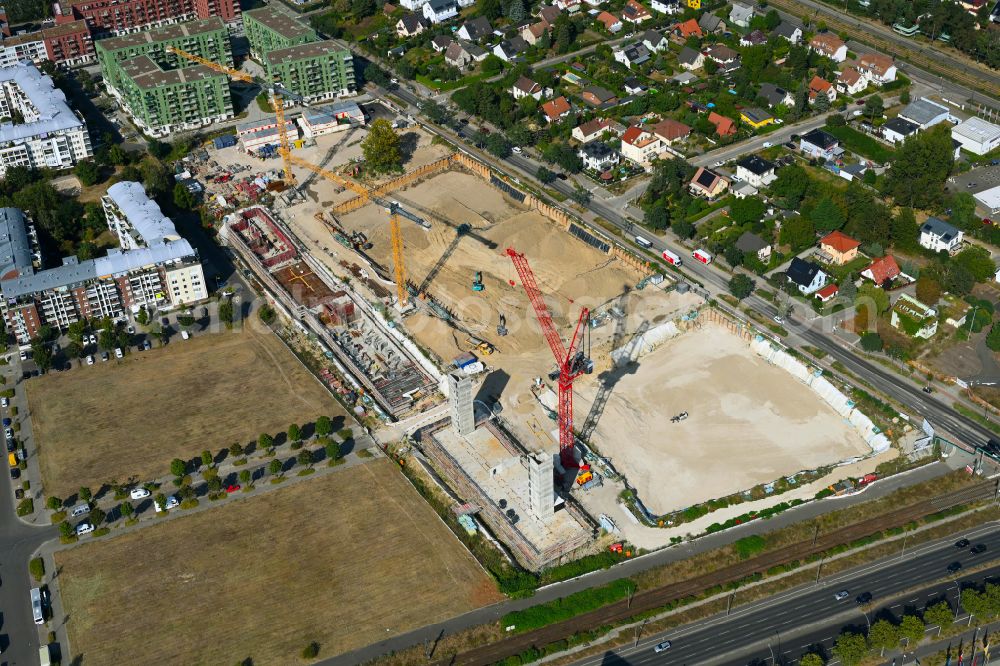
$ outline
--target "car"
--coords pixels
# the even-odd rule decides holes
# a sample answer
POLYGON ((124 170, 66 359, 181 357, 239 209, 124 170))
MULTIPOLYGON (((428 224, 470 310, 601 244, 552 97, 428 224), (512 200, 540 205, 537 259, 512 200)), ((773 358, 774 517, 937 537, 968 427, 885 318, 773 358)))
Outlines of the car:
POLYGON ((20 469, 16 467, 11 467, 10 470, 10 477, 15 480, 20 478, 20 469))
POLYGON ((97 338, 96 334, 90 334, 88 340, 89 338, 89 343, 95 345, 97 344, 97 338))
POLYGON ((93 355, 89 355, 86 357, 87 365, 90 366, 94 365, 95 360, 93 355))
POLYGON ((133 325, 129 324, 127 327, 127 331, 130 335, 135 334, 135 329, 133 325))
POLYGON ((12 429, 13 428, 9 428, 9 427, 4 429, 4 433, 7 440, 13 440, 14 438, 14 433, 12 429))
POLYGON ((986 552, 987 548, 986 544, 979 543, 969 550, 971 554, 976 555, 986 552))
POLYGON ((926 386, 922 388, 923 393, 931 394, 933 391, 932 387, 928 386, 926 386))
POLYGON ((774 321, 779 324, 782 324, 784 320, 783 319, 780 315, 776 315, 772 317, 774 321))
POLYGON ((5 407, 9 407, 9 398, 5 397, 3 397, 0 401, 0 406, 5 407))
POLYGON ((956 573, 962 569, 962 564, 958 561, 954 561, 948 565, 947 569, 949 573, 956 573))
POLYGON ((148 340, 144 340, 142 344, 142 349, 145 350, 150 350, 151 348, 151 344, 148 340))
POLYGON ((714 163, 714 167, 722 167, 724 163, 724 162, 720 160, 721 161, 717 161, 714 163))
POLYGON ((512 151, 517 154, 521 154, 523 152, 521 147, 519 146, 512 146, 512 151))
POLYGON ((967 188, 971 189, 977 186, 977 183, 973 182, 971 182, 967 184, 967 188))
POLYGON ((659 653, 668 650, 672 645, 671 641, 664 641, 654 646, 654 652, 659 653))
POLYGON ((144 488, 140 487, 136 487, 131 490, 129 494, 131 499, 136 500, 143 499, 151 495, 150 491, 144 488))
POLYGON ((393 84, 398 84, 399 82, 397 78, 391 78, 390 81, 393 84))
POLYGON ((115 357, 119 359, 123 358, 123 352, 121 348, 120 347, 116 347, 114 351, 115 355, 115 357))
POLYGON ((859 117, 863 115, 863 111, 859 109, 853 111, 852 116, 855 117, 859 117))
POLYGON ((23 361, 27 360, 27 353, 25 350, 21 350, 19 356, 20 356, 20 360, 23 361))
POLYGON ((74 507, 71 512, 71 517, 77 517, 89 514, 91 510, 90 504, 82 504, 74 507))
POLYGON ((772 147, 773 143, 769 141, 765 141, 762 145, 763 148, 768 148, 772 147))
POLYGON ((9 454, 17 450, 17 444, 16 440, 12 439, 8 439, 6 443, 6 447, 9 454))
POLYGON ((226 492, 229 493, 233 493, 239 491, 242 487, 238 484, 230 484, 230 485, 226 487, 226 492))
POLYGON ((835 601, 841 601, 845 599, 849 596, 849 592, 845 589, 838 592, 834 595, 835 601))
POLYGON ((873 595, 869 592, 864 592, 856 597, 856 602, 860 605, 866 604, 872 602, 873 595))
POLYGON ((12 420, 9 418, 3 418, 3 427, 8 427, 12 425, 12 420))
POLYGON ((968 539, 962 538, 954 544, 956 548, 961 549, 967 548, 970 544, 970 541, 968 539))
POLYGON ((467 125, 470 123, 469 122, 468 118, 461 118, 458 122, 462 125, 467 125))
POLYGON ((865 100, 864 99, 860 99, 856 101, 856 105, 861 106, 865 104, 865 100))
POLYGON ((179 506, 179 502, 174 494, 166 497, 166 506, 164 507, 159 504, 160 503, 154 501, 154 506, 155 512, 160 512, 174 508, 179 506))
POLYGON ((187 330, 183 330, 182 329, 181 334, 182 339, 186 340, 190 338, 190 334, 187 330))
POLYGON ((101 353, 101 360, 104 361, 108 361, 109 359, 109 354, 106 350, 101 353))
POLYGON ((556 174, 557 179, 564 180, 564 181, 568 179, 568 178, 567 174, 561 172, 556 174))
POLYGON ((79 523, 74 530, 75 536, 81 536, 93 532, 94 528, 93 524, 88 521, 84 521, 79 523))

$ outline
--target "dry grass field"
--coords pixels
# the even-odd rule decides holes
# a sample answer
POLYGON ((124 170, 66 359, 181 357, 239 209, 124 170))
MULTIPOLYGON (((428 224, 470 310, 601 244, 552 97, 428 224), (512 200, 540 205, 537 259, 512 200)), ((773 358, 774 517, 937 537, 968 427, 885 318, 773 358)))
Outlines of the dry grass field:
POLYGON ((86 664, 231 664, 250 657, 255 665, 299 663, 299 652, 312 640, 320 644, 320 657, 332 656, 498 600, 493 582, 387 459, 380 459, 321 478, 150 527, 110 541, 87 544, 56 554, 62 598, 66 606, 72 655, 86 664))
POLYGON ((284 432, 290 423, 312 423, 322 413, 332 417, 345 412, 274 335, 246 327, 243 331, 199 335, 185 341, 177 337, 168 346, 127 356, 122 362, 111 361, 32 379, 26 384, 35 440, 39 451, 45 492, 63 498, 85 485, 95 488, 112 480, 123 482, 133 476, 142 481, 169 474, 169 463, 174 457, 189 458, 207 449, 215 452, 236 442, 247 443, 263 432, 284 432))

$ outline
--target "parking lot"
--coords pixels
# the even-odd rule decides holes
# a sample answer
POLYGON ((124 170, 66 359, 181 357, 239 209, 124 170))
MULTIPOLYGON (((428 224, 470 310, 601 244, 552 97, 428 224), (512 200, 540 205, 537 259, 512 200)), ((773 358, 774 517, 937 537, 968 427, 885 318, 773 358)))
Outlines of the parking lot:
POLYGON ((948 179, 947 187, 949 191, 954 192, 965 191, 974 194, 991 188, 1000 185, 1000 164, 978 167, 948 179))

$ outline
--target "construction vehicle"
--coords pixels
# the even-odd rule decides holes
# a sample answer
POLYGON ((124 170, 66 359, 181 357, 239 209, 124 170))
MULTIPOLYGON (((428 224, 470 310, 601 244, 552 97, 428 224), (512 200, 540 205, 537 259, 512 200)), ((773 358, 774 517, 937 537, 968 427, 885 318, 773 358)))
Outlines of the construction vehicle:
POLYGON ((479 271, 475 272, 472 287, 473 292, 479 292, 484 290, 484 285, 482 281, 482 273, 479 271))
POLYGON ((512 260, 547 341, 559 368, 558 383, 558 411, 560 461, 566 471, 577 467, 575 452, 575 436, 573 432, 573 382, 579 375, 593 373, 594 364, 589 355, 589 327, 590 309, 582 308, 568 349, 556 330, 549 311, 543 299, 533 272, 524 255, 509 247, 506 252, 512 260), (582 347, 588 347, 586 352, 582 347))
POLYGON ((493 354, 495 350, 494 346, 488 342, 474 337, 466 338, 468 343, 473 345, 478 352, 487 356, 493 354))
POLYGON ((582 463, 580 466, 575 480, 578 486, 582 486, 590 481, 594 478, 590 466, 586 463, 582 463))
POLYGON ((502 337, 507 335, 508 331, 506 327, 506 322, 505 315, 501 312, 499 315, 499 322, 497 326, 497 334, 502 337))

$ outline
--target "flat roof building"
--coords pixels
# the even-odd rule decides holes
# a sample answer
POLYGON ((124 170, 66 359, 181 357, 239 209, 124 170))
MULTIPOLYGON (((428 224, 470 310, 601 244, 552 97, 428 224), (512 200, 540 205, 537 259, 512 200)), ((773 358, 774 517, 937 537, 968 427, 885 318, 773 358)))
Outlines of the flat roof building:
POLYGON ((304 22, 273 6, 269 5, 256 9, 250 10, 244 13, 244 28, 250 44, 250 53, 256 60, 264 62, 266 55, 271 51, 301 44, 318 41, 319 37, 313 28, 304 22))
POLYGON ((287 89, 301 96, 308 102, 328 100, 336 97, 354 94, 356 87, 352 53, 331 41, 317 41, 275 50, 268 52, 265 59, 265 66, 269 77, 287 89))
POLYGON ((990 152, 1000 146, 1000 127, 977 117, 972 117, 952 128, 952 138, 961 143, 963 148, 977 155, 982 155, 990 152))

